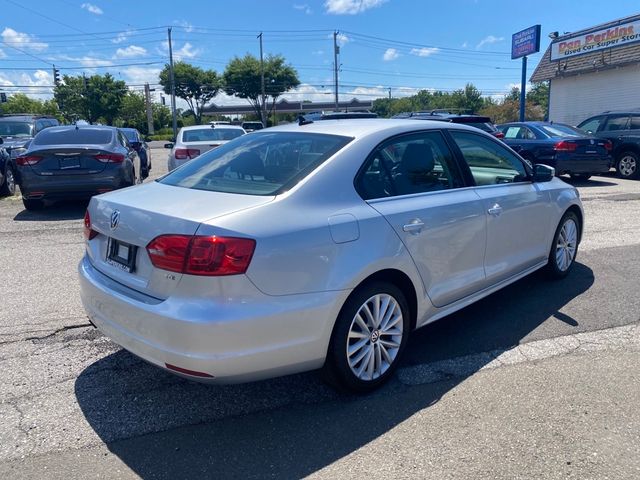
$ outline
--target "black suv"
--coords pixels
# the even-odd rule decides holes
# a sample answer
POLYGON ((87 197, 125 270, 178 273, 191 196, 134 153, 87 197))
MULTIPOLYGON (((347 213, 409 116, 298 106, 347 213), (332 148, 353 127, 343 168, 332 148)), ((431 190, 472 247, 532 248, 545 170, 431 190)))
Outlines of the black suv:
POLYGON ((588 118, 577 126, 588 133, 611 141, 613 145, 612 155, 614 160, 614 164, 618 174, 622 178, 635 179, 640 178, 640 109, 633 111, 610 111, 588 118))
POLYGON ((478 128, 500 139, 504 138, 504 134, 496 128, 489 117, 472 114, 454 113, 448 111, 436 110, 431 111, 426 111, 406 112, 395 115, 391 118, 398 119, 407 119, 443 121, 454 123, 459 123, 464 124, 478 128))
POLYGON ((15 159, 26 151, 33 137, 40 131, 46 128, 59 125, 58 121, 55 117, 29 114, 12 114, 8 115, 0 115, 0 138, 2 141, 2 146, 10 156, 9 160, 0 156, 0 195, 12 195, 15 193, 16 175, 17 169, 15 163, 15 159))

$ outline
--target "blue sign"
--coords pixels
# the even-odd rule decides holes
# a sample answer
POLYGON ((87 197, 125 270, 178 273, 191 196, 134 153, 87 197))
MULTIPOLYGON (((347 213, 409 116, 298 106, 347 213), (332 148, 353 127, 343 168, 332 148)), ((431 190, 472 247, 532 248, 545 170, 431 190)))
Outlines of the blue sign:
POLYGON ((514 59, 520 58, 540 51, 540 41, 541 25, 535 25, 512 35, 512 43, 511 58, 514 59))

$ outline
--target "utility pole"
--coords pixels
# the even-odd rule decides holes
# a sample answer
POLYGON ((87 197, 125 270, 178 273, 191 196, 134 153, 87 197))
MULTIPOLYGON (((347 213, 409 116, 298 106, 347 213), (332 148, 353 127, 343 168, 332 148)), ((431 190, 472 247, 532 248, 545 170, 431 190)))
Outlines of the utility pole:
POLYGON ((170 73, 171 95, 172 120, 173 132, 173 136, 174 142, 177 138, 177 120, 176 111, 175 88, 174 65, 173 61, 172 48, 172 42, 171 35, 172 29, 170 26, 168 29, 169 59, 170 61, 170 73))
POLYGON ((337 43, 337 39, 338 31, 334 31, 333 37, 334 43, 334 77, 335 99, 335 110, 337 111, 339 108, 338 83, 338 67, 339 69, 338 62, 339 46, 337 43))
POLYGON ((259 38, 260 50, 260 59, 261 81, 261 106, 260 104, 261 121, 264 127, 268 126, 267 125, 266 120, 265 104, 266 100, 265 89, 264 64, 263 57, 263 34, 261 31, 257 38, 259 38))
POLYGON ((522 56, 522 68, 521 87, 520 98, 519 119, 520 123, 525 121, 526 90, 526 82, 527 60, 527 56, 522 56))
POLYGON ((151 90, 148 83, 145 83, 144 87, 145 95, 146 112, 148 125, 148 134, 150 135, 154 134, 154 129, 152 109, 151 98, 150 92, 151 90))
POLYGON ((388 98, 390 99, 392 98, 392 94, 391 92, 392 90, 390 86, 388 89, 388 98))

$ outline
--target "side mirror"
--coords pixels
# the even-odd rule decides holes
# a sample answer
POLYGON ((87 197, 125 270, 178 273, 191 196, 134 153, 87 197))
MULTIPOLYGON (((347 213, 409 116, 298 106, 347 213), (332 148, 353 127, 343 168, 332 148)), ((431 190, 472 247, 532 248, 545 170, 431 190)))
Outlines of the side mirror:
POLYGON ((533 179, 534 182, 549 182, 554 178, 555 174, 555 168, 542 164, 537 164, 532 168, 534 168, 533 179))
POLYGON ((172 143, 166 143, 165 145, 164 143, 164 148, 168 149, 172 149, 174 146, 174 144, 172 143))

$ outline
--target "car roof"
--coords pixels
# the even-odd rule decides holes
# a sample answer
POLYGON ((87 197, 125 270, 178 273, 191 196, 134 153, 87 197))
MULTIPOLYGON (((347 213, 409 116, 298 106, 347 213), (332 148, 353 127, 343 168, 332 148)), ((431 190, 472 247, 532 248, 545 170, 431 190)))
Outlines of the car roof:
POLYGON ((53 116, 49 115, 24 114, 23 114, 20 113, 16 114, 0 114, 0 121, 5 120, 14 120, 18 119, 32 121, 38 119, 50 119, 57 120, 57 118, 53 116))
POLYGON ((123 131, 137 132, 139 131, 135 128, 127 127, 123 127, 119 129, 123 131))
MULTIPOLYGON (((295 122, 266 129, 265 132, 273 132, 277 131, 288 132, 305 132, 346 136, 357 138, 383 131, 388 130, 393 134, 407 133, 419 130, 444 128, 470 131, 476 133, 481 130, 462 124, 458 124, 433 120, 425 120, 420 122, 410 119, 395 119, 373 118, 371 119, 348 119, 313 121, 302 124, 295 122)), ((255 132, 251 135, 259 133, 255 132)))
POLYGON ((197 125, 182 127, 181 130, 184 131, 191 130, 212 128, 217 129, 238 129, 242 130, 242 126, 223 124, 217 124, 219 125, 211 124, 203 124, 201 125, 197 125))
POLYGON ((72 129, 85 130, 102 130, 117 131, 118 129, 117 127, 98 125, 75 125, 65 125, 50 127, 42 131, 45 132, 51 132, 68 130, 72 129))

